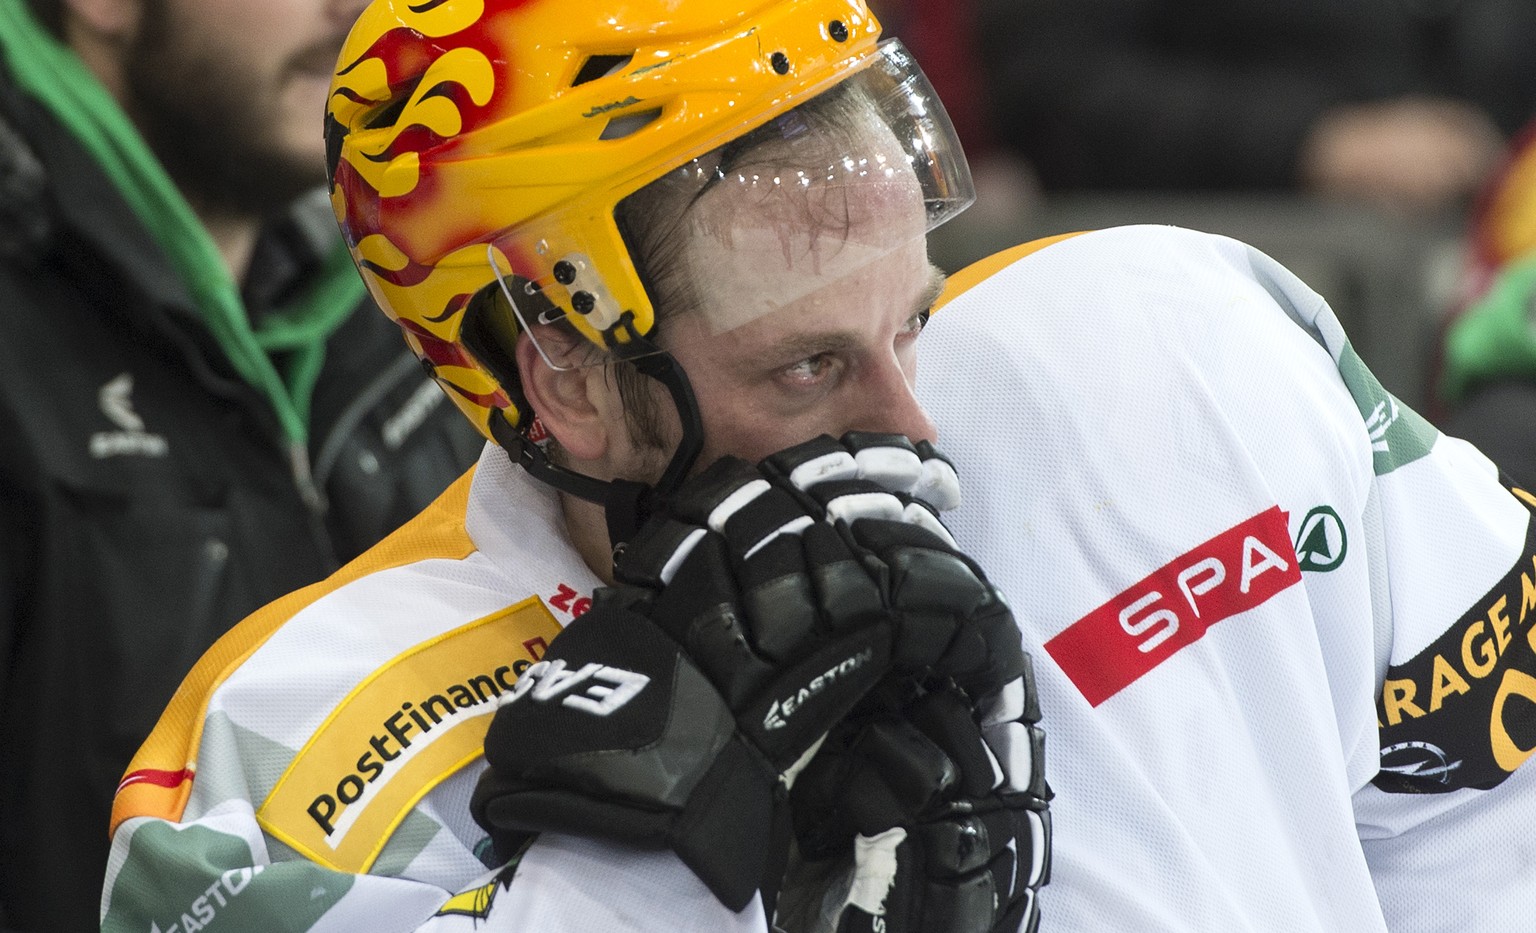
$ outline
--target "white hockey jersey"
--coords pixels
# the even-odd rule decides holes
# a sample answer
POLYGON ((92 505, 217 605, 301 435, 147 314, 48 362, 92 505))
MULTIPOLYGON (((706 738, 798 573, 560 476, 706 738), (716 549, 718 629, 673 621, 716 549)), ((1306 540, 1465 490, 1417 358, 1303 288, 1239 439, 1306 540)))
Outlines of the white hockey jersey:
POLYGON ((1004 255, 959 275, 922 341, 919 395, 940 428, 939 446, 958 464, 965 504, 945 517, 960 543, 1009 597, 1035 659, 1054 791, 1054 872, 1042 895, 1042 929, 1166 931, 1515 931, 1535 928, 1536 863, 1529 840, 1536 819, 1536 773, 1516 769, 1536 747, 1536 580, 1528 493, 1501 486, 1495 466, 1466 443, 1443 436, 1384 391, 1357 357, 1325 302, 1269 258, 1233 240, 1169 228, 1141 227, 1085 233, 1017 258, 1004 255))
MULTIPOLYGON (((1502 487, 1493 466, 1468 445, 1443 437, 1385 393, 1353 353, 1324 302, 1268 259, 1230 240, 1160 227, 1091 233, 997 257, 959 275, 922 343, 920 389, 964 484, 967 502, 946 520, 1012 602, 1035 660, 1049 743, 1056 833, 1053 882, 1043 891, 1044 930, 1514 930, 1536 887, 1522 827, 1536 824, 1531 768, 1509 775, 1535 747, 1536 662, 1526 617, 1536 598, 1527 493, 1502 487)), ((467 809, 494 700, 587 600, 597 582, 565 541, 555 498, 489 447, 478 468, 426 513, 332 579, 274 603, 220 641, 188 679, 122 783, 102 912, 106 933, 219 931, 767 930, 760 903, 729 914, 673 855, 545 834, 509 873, 498 869, 467 809)))

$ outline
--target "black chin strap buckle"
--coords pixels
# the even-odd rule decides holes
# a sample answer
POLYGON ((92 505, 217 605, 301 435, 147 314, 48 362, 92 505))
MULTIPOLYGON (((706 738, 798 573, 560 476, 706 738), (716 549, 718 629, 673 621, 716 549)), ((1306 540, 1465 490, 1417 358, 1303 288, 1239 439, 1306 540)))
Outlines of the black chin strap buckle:
POLYGON ((615 561, 653 511, 654 489, 649 484, 620 479, 609 481, 604 503, 608 534, 615 561))

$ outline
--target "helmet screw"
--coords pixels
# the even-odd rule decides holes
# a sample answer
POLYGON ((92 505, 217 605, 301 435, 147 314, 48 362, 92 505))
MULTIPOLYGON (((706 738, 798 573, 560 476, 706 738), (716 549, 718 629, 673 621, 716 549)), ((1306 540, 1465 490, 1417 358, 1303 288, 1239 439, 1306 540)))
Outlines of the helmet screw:
POLYGON ((577 271, 574 265, 570 262, 565 260, 561 260, 554 265, 553 272, 556 281, 563 285, 569 285, 576 280, 577 271))
POLYGON ((590 293, 585 291, 577 291, 571 295, 572 308, 578 313, 585 316, 594 310, 596 303, 594 296, 590 293))
POLYGON ((847 41, 849 34, 847 27, 841 20, 832 20, 828 26, 828 31, 831 38, 835 41, 841 43, 847 41))
POLYGON ((786 75, 790 69, 790 63, 788 57, 781 51, 773 53, 770 60, 773 69, 778 75, 786 75))

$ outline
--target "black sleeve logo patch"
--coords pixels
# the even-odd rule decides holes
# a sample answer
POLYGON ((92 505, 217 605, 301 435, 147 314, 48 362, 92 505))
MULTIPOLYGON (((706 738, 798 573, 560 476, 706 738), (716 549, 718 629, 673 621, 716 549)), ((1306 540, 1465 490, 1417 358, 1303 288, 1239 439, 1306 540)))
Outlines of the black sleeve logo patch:
MULTIPOLYGON (((1373 782, 1384 791, 1396 793, 1442 793, 1465 788, 1488 789, 1498 785, 1536 753, 1536 614, 1536 521, 1528 527, 1525 553, 1507 575, 1473 608, 1415 658, 1388 669, 1378 702, 1382 769, 1373 782)), ((1513 493, 1529 505, 1533 500, 1517 488, 1513 493)))

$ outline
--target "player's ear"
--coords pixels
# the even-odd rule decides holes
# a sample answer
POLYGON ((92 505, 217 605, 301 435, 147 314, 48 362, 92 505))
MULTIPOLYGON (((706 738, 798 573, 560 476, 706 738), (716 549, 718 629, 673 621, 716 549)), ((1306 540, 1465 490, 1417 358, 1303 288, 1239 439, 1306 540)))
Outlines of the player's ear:
POLYGON ((599 460, 608 452, 615 424, 622 425, 622 404, 617 391, 602 366, 566 369, 556 369, 548 365, 529 335, 523 332, 517 339, 516 362, 524 395, 544 426, 567 454, 578 460, 599 460))

